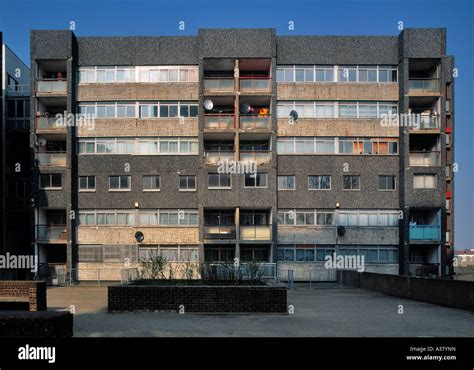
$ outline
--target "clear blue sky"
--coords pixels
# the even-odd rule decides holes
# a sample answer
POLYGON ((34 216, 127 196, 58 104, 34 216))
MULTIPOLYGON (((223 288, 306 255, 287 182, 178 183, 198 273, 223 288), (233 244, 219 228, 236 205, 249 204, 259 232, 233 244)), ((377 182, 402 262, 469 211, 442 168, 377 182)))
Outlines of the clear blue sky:
POLYGON ((473 0, 450 0, 344 1, 255 0, 185 1, 132 0, 120 1, 60 0, 0 0, 0 30, 4 32, 4 40, 25 62, 29 62, 29 30, 34 29, 68 29, 70 20, 76 23, 75 33, 79 36, 126 35, 197 35, 197 28, 267 28, 275 28, 279 35, 295 34, 310 35, 398 35, 397 22, 403 21, 405 27, 447 27, 447 53, 455 55, 459 76, 456 81, 455 152, 459 170, 456 176, 455 195, 456 249, 474 248, 474 212, 474 119, 469 110, 473 105, 474 21, 473 0), (295 31, 288 31, 288 21, 295 21, 295 31), (180 31, 177 25, 181 21, 185 21, 185 31, 180 31))

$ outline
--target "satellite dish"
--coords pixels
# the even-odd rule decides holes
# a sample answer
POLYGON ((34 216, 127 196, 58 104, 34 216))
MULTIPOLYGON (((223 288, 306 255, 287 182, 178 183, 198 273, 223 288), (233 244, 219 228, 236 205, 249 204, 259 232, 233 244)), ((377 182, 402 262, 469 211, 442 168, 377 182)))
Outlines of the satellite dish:
POLYGON ((242 114, 246 114, 250 113, 254 111, 254 107, 253 109, 248 103, 242 103, 239 108, 240 113, 242 114))
POLYGON ((138 230, 135 234, 135 240, 136 238, 137 242, 142 243, 144 239, 144 235, 143 232, 139 231, 138 230))
POLYGON ((208 99, 206 99, 203 104, 204 108, 207 110, 212 110, 213 106, 214 106, 212 100, 208 99))
POLYGON ((293 120, 296 121, 298 118, 298 112, 295 110, 291 110, 289 114, 290 118, 291 116, 293 120))
POLYGON ((47 140, 43 138, 39 138, 38 140, 38 144, 41 148, 42 147, 46 146, 47 142, 47 140))

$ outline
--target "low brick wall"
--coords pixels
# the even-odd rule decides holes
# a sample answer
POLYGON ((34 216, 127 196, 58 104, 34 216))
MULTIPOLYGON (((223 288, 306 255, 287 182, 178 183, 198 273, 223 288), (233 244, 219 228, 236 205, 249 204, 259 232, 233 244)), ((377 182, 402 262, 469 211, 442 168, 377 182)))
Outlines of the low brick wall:
POLYGON ((0 302, 9 302, 13 303, 22 302, 28 302, 29 306, 29 311, 43 311, 47 309, 46 282, 42 281, 16 281, 11 280, 7 281, 0 281, 0 302))
POLYGON ((61 312, 45 311, 37 312, 15 311, 0 311, 0 338, 33 338, 37 337, 50 338, 67 338, 73 336, 73 315, 69 312, 61 312))
POLYGON ((287 291, 284 287, 261 286, 145 286, 121 285, 121 286, 108 286, 108 312, 127 311, 180 311, 181 307, 186 312, 217 313, 287 313, 287 291))
POLYGON ((338 275, 338 281, 345 285, 365 289, 372 290, 377 292, 402 298, 417 300, 438 305, 467 310, 474 311, 474 281, 465 281, 445 279, 438 279, 400 275, 390 275, 364 272, 360 273, 353 271, 340 271, 338 275))

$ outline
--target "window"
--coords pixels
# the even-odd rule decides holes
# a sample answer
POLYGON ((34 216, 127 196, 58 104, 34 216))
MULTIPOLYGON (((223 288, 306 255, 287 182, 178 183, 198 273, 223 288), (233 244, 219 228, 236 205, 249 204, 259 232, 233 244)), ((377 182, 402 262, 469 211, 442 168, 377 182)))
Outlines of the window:
POLYGON ((395 190, 395 176, 379 176, 379 190, 395 190))
POLYGON ((311 244, 298 244, 294 245, 290 244, 279 244, 277 247, 277 261, 307 262, 324 262, 328 255, 332 256, 335 250, 333 246, 323 246, 311 244))
POLYGON ((123 175, 121 176, 109 176, 109 191, 130 191, 131 189, 131 176, 123 175))
POLYGON ((265 173, 256 173, 254 174, 245 174, 245 187, 264 188, 268 187, 267 186, 267 174, 265 173))
POLYGON ((78 151, 80 155, 89 154, 129 154, 152 155, 194 155, 198 154, 198 140, 189 138, 144 138, 100 138, 78 139, 78 151))
POLYGON ((437 186, 437 181, 436 174, 414 174, 414 188, 417 189, 435 189, 437 186))
POLYGON ((356 175, 344 175, 343 178, 343 190, 360 190, 360 176, 356 175))
POLYGON ((326 175, 322 176, 308 176, 308 189, 311 190, 330 190, 331 188, 331 177, 326 175))
POLYGON ((278 176, 278 190, 295 190, 295 176, 278 176))
POLYGON ((195 191, 196 189, 196 176, 179 176, 179 191, 195 191))
POLYGON ((62 174, 58 173, 56 174, 41 174, 40 177, 40 189, 61 189, 62 187, 62 174))
POLYGON ((143 176, 143 190, 146 191, 159 191, 160 189, 160 176, 156 175, 145 175, 147 176, 143 176))
POLYGON ((398 226, 398 212, 393 210, 341 210, 339 213, 339 225, 348 226, 398 226))
POLYGON ((95 191, 96 187, 95 182, 95 176, 80 176, 79 179, 79 191, 95 191))
POLYGON ((80 262, 102 262, 103 260, 103 246, 99 245, 79 245, 78 248, 78 258, 80 262))
POLYGON ((208 188, 211 189, 217 189, 222 188, 227 189, 231 188, 231 176, 228 174, 208 174, 208 188))

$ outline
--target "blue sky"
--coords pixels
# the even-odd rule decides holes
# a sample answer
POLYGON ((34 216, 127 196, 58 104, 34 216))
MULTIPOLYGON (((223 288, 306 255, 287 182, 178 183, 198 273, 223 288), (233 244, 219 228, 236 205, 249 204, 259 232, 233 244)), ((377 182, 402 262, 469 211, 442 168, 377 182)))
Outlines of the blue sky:
POLYGON ((455 195, 456 249, 474 248, 472 233, 474 229, 474 217, 472 213, 474 206, 474 145, 471 141, 474 137, 474 124, 469 109, 473 106, 474 22, 474 6, 471 0, 447 0, 347 1, 312 1, 242 0, 238 1, 220 0, 169 1, 147 0, 106 1, 74 0, 0 0, 0 30, 4 32, 4 40, 23 61, 29 62, 29 30, 34 29, 68 29, 71 20, 76 24, 75 34, 79 36, 126 35, 196 35, 198 28, 229 28, 238 27, 275 28, 278 35, 298 34, 307 35, 398 35, 398 22, 402 21, 405 27, 447 27, 447 53, 455 55, 459 76, 456 81, 455 130, 456 160, 460 171, 456 174, 455 195), (294 21, 295 31, 288 31, 288 21, 294 21), (177 24, 181 21, 185 21, 185 31, 180 31, 177 24))

